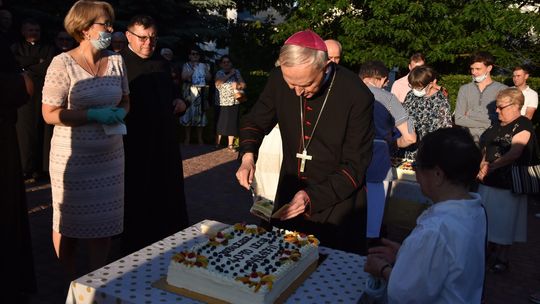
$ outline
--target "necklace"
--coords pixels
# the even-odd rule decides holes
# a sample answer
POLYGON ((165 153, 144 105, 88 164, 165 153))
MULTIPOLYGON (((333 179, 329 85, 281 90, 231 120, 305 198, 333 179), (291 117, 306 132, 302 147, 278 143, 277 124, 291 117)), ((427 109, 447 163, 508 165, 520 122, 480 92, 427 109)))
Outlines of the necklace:
POLYGON ((304 173, 306 160, 312 160, 312 155, 307 155, 307 150, 310 144, 322 113, 325 107, 328 98, 332 88, 337 71, 334 70, 334 72, 328 91, 324 100, 322 106, 315 123, 310 136, 307 143, 305 142, 304 125, 303 102, 303 97, 301 96, 299 97, 300 103, 300 119, 301 129, 302 143, 303 153, 297 153, 296 156, 299 159, 301 159, 300 172, 304 173))
POLYGON ((97 77, 99 74, 100 67, 103 56, 99 56, 101 57, 98 59, 96 72, 94 74, 94 72, 87 60, 85 56, 83 54, 81 49, 80 52, 79 52, 85 63, 88 69, 90 74, 94 77, 97 77))

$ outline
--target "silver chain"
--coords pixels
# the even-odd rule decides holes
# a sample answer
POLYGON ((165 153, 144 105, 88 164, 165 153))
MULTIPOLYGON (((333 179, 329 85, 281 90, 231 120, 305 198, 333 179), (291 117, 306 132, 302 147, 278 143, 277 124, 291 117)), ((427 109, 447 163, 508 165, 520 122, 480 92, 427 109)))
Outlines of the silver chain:
POLYGON ((92 73, 94 73, 85 56, 83 55, 82 50, 81 48, 80 50, 80 54, 88 68, 91 75, 94 75, 92 76, 97 77, 99 73, 101 62, 101 61, 103 57, 104 56, 100 56, 100 57, 97 64, 97 69, 95 74, 92 73))
POLYGON ((302 145, 303 150, 307 150, 310 144, 313 137, 314 133, 326 104, 328 98, 334 83, 335 75, 337 74, 337 70, 334 69, 332 79, 327 93, 316 121, 308 141, 307 144, 305 143, 304 132, 303 102, 303 98, 304 97, 300 96, 300 114, 301 122, 300 120, 301 125, 302 145))

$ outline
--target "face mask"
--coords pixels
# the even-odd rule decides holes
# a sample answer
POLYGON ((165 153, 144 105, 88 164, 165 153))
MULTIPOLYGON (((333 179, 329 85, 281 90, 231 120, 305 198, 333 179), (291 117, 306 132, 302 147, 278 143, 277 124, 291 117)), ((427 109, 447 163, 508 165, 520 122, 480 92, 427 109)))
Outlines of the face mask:
POLYGON ((418 90, 413 88, 412 91, 414 95, 418 97, 422 97, 426 95, 427 91, 427 86, 422 89, 423 90, 418 90))
POLYGON ((473 78, 474 82, 479 83, 483 81, 487 78, 487 72, 486 74, 474 77, 476 76, 473 76, 473 78))
POLYGON ((90 40, 90 42, 94 48, 98 50, 103 50, 110 46, 112 34, 109 32, 105 32, 105 31, 99 33, 99 38, 95 40, 93 39, 90 40))

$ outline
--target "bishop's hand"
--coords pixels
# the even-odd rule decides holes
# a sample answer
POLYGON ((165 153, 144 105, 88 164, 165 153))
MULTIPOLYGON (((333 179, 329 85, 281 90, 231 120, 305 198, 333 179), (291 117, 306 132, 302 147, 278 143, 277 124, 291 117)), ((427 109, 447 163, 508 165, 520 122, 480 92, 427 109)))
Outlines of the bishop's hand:
POLYGON ((289 204, 289 207, 283 210, 280 218, 281 220, 285 220, 293 218, 299 215, 304 213, 306 209, 305 208, 309 201, 309 197, 307 193, 303 190, 299 190, 295 195, 289 204))
POLYGON ((236 174, 237 179, 240 185, 250 191, 250 186, 253 181, 255 170, 255 164, 254 157, 253 153, 247 153, 244 154, 242 158, 242 162, 236 174))

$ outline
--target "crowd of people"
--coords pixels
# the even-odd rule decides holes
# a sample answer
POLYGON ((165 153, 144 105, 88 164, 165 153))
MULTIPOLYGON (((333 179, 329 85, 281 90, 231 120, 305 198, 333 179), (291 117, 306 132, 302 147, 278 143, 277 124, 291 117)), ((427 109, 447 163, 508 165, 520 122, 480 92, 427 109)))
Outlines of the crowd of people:
POLYGON ((258 150, 265 136, 278 124, 282 140, 283 157, 274 210, 279 210, 278 216, 271 219, 269 225, 300 230, 317 235, 326 246, 367 255, 364 271, 388 281, 386 296, 390 303, 479 303, 483 301, 485 268, 494 273, 507 272, 509 249, 512 242, 526 242, 526 195, 513 191, 511 165, 533 165, 539 163, 537 143, 530 119, 538 105, 537 96, 524 84, 528 73, 525 67, 516 67, 513 79, 516 87, 510 88, 492 80, 490 74, 494 64, 493 56, 487 52, 479 52, 473 55, 470 62, 472 81, 462 86, 458 93, 455 114, 451 113, 447 90, 437 84, 437 72, 427 65, 422 54, 414 54, 409 65, 410 72, 394 84, 403 99, 382 89, 388 82, 388 68, 378 61, 364 62, 358 76, 338 64, 341 54, 330 56, 330 47, 314 32, 308 30, 294 33, 281 48, 277 64, 257 102, 246 117, 240 131, 240 167, 236 174, 239 184, 249 190, 253 181, 258 150), (392 180, 390 156, 401 148, 406 158, 411 160, 421 192, 434 203, 418 217, 416 227, 401 245, 381 237, 381 224, 388 192, 388 182, 392 180), (492 184, 488 181, 501 179, 501 183, 492 184))
MULTIPOLYGON (((81 274, 77 263, 81 242, 86 244, 89 269, 96 269, 107 264, 112 237, 121 236, 123 255, 130 254, 188 226, 178 126, 185 128, 184 144, 190 144, 193 126, 199 144, 204 143, 203 128, 207 126, 211 95, 216 111, 216 148, 226 136, 228 150, 235 151, 234 138, 239 137, 239 166, 236 176, 240 185, 251 190, 259 148, 264 138, 278 123, 283 156, 274 205, 279 214, 263 224, 315 234, 324 246, 368 256, 363 270, 388 281, 387 298, 393 302, 478 303, 482 300, 485 268, 497 274, 508 270, 511 244, 526 241, 527 194, 513 192, 512 166, 538 164, 540 157, 532 117, 538 105, 538 94, 527 86, 528 68, 519 65, 513 72, 514 88, 491 79, 495 59, 489 52, 477 52, 471 57, 470 70, 473 80, 459 88, 454 114, 450 106, 447 89, 437 84, 439 75, 420 52, 410 56, 409 73, 396 81, 388 91, 389 69, 380 60, 365 61, 357 74, 341 65, 342 45, 332 38, 325 41, 313 31, 303 30, 289 37, 280 50, 279 57, 258 100, 239 124, 239 106, 245 99, 246 82, 228 54, 218 59, 219 69, 214 75, 197 47, 190 48, 187 62, 180 67, 173 63, 174 53, 170 48, 157 49, 158 25, 150 15, 136 15, 128 22, 125 32, 114 32, 115 12, 109 3, 100 1, 78 0, 70 9, 52 45, 42 41, 40 24, 31 18, 22 20, 20 41, 9 28, 10 11, 0 9, 1 84, 7 93, 0 106, 1 141, 6 143, 0 152, 8 170, 1 170, 2 184, 9 185, 0 195, 12 204, 3 212, 13 232, 6 241, 18 245, 13 262, 32 255, 23 181, 50 176, 53 202, 52 243, 69 281, 81 274), (385 207, 393 179, 391 158, 397 155, 412 160, 420 189, 434 203, 417 219, 417 226, 401 245, 381 237, 385 207)), ((31 258, 23 263, 2 264, 18 283, 12 290, 14 304, 19 294, 35 291, 35 278, 31 258), (13 265, 27 265, 23 272, 13 265)))

